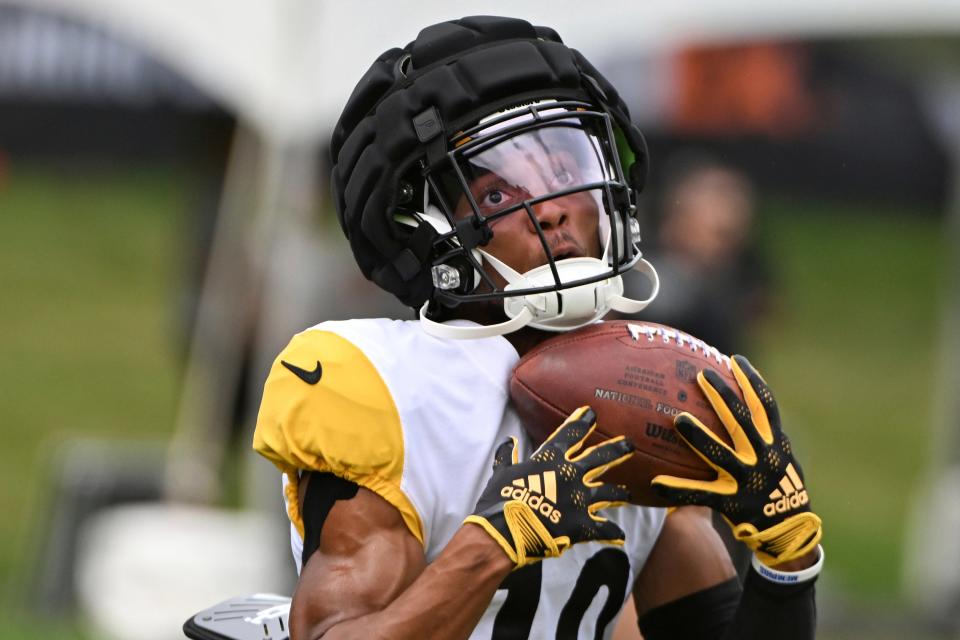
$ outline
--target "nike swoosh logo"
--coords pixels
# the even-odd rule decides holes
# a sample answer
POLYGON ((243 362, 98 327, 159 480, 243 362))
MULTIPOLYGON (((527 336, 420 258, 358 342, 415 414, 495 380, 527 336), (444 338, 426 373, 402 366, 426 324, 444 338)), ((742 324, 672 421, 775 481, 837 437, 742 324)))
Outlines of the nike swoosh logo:
POLYGON ((315 369, 308 371, 285 361, 281 361, 280 363, 302 380, 310 385, 314 385, 318 383, 322 376, 322 367, 318 359, 315 369))

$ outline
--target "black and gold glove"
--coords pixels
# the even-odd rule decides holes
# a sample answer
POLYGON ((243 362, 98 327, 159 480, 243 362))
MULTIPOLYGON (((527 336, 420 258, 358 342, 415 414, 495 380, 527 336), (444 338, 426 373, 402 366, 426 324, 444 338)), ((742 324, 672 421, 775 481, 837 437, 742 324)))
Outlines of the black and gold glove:
POLYGON ((698 373, 698 383, 728 432, 734 447, 729 447, 692 415, 684 412, 675 418, 676 429, 687 444, 717 472, 717 479, 706 481, 659 475, 651 483, 662 496, 675 504, 692 504, 708 506, 721 513, 733 529, 735 537, 752 549, 763 563, 771 567, 802 556, 815 548, 822 535, 821 519, 812 511, 802 472, 793 455, 790 442, 781 429, 779 412, 773 395, 760 375, 743 356, 734 356, 731 362, 734 376, 746 402, 741 402, 733 390, 715 372, 708 370, 698 373))
POLYGON ((595 479, 611 467, 621 463, 632 455, 633 446, 621 436, 580 451, 595 426, 596 414, 588 407, 580 407, 525 461, 519 462, 514 437, 503 443, 496 451, 492 477, 481 495, 474 513, 464 520, 482 526, 501 546, 517 567, 559 555, 573 544, 591 540, 623 545, 625 533, 614 523, 596 514, 598 510, 626 503, 630 499, 626 488, 602 483, 595 479))

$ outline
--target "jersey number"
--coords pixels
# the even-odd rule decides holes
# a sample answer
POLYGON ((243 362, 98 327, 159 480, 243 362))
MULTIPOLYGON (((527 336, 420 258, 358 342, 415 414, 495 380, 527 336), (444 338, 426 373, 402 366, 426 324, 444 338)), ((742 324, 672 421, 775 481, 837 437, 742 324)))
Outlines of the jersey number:
MULTIPOLYGON (((607 599, 597 619, 595 639, 600 640, 607 626, 617 614, 625 598, 630 567, 626 554, 616 549, 602 549, 586 561, 571 594, 559 617, 555 637, 559 639, 576 639, 581 622, 587 610, 602 586, 608 587, 607 599)), ((505 579, 500 588, 507 590, 507 596, 495 619, 492 638, 497 639, 529 639, 539 601, 542 582, 542 561, 513 572, 505 579)))

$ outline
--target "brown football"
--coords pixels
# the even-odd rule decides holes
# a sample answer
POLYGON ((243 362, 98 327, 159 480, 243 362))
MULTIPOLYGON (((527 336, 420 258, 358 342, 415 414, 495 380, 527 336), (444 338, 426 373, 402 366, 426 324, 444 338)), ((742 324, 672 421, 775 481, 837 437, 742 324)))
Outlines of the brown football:
POLYGON ((729 358, 700 340, 666 326, 640 321, 608 321, 559 335, 540 344, 522 358, 513 371, 510 382, 510 394, 520 418, 536 443, 540 443, 553 432, 572 411, 583 405, 590 405, 596 411, 598 427, 587 444, 595 444, 609 437, 624 435, 637 447, 635 455, 603 476, 604 481, 626 485, 631 492, 633 503, 645 505, 664 505, 663 501, 651 490, 650 480, 661 473, 696 479, 713 479, 716 473, 680 439, 673 426, 673 418, 681 411, 692 413, 729 445, 730 439, 696 382, 697 371, 707 368, 715 370, 743 398, 731 372, 729 358))

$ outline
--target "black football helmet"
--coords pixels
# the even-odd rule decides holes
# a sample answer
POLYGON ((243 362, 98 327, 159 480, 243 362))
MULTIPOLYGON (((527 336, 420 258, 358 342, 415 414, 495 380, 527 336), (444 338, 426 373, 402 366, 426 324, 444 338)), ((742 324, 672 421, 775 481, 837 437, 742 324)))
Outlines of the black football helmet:
POLYGON ((480 337, 505 333, 527 325, 553 331, 571 330, 599 319, 610 310, 638 312, 657 294, 656 271, 640 256, 636 201, 647 175, 647 145, 614 88, 579 52, 564 45, 554 30, 511 18, 477 16, 428 26, 407 47, 390 49, 378 58, 353 91, 331 137, 332 189, 340 222, 363 274, 408 305, 419 309, 428 331, 449 337, 480 337), (507 219, 526 221, 542 247, 542 263, 521 271, 492 253, 491 240, 511 227, 507 219), (451 327, 437 323, 446 310, 466 302, 502 300, 507 321, 488 327, 451 327), (585 242, 566 241, 545 224, 539 211, 558 203, 579 208, 596 237, 585 242), (653 283, 653 293, 645 302, 625 299, 620 274, 635 267, 645 272, 653 283))

